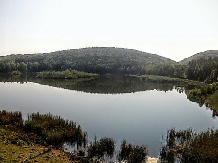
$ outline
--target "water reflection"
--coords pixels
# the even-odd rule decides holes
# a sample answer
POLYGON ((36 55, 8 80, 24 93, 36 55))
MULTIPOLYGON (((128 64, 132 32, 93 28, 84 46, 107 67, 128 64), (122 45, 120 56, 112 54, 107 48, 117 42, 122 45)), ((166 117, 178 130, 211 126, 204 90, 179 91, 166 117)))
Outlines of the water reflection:
POLYGON ((129 142, 140 145, 144 144, 148 146, 150 156, 157 156, 160 148, 161 136, 166 134, 167 130, 171 128, 185 129, 192 127, 198 130, 206 130, 209 128, 218 126, 217 120, 211 118, 211 111, 205 109, 205 107, 200 108, 197 104, 189 101, 185 95, 186 87, 182 86, 175 87, 171 84, 145 83, 137 78, 123 76, 109 77, 105 76, 100 78, 88 81, 56 80, 46 80, 36 79, 30 76, 20 77, 9 76, 0 78, 0 108, 9 111, 22 111, 23 115, 34 112, 47 113, 49 112, 77 122, 82 126, 83 130, 88 132, 89 138, 93 139, 96 134, 98 138, 107 136, 114 138, 118 143, 124 138, 129 142), (55 88, 60 87, 65 89, 55 88))
MULTIPOLYGON (((140 80, 139 78, 126 76, 122 75, 123 76, 102 76, 98 78, 85 80, 83 79, 67 80, 69 79, 44 79, 36 78, 32 76, 13 76, 7 75, 9 76, 0 76, 0 81, 3 82, 20 82, 18 83, 31 82, 38 83, 42 85, 48 85, 53 87, 64 88, 64 89, 80 91, 90 93, 112 94, 127 93, 138 92, 140 91, 153 90, 155 89, 161 91, 169 91, 173 90, 174 86, 172 84, 162 83, 146 83, 140 80)), ((178 90, 179 91, 183 91, 180 86, 178 90)))
MULTIPOLYGON (((169 83, 155 83, 147 82, 143 81, 138 78, 130 76, 120 75, 100 76, 99 78, 81 79, 76 79, 72 80, 66 79, 46 79, 36 78, 34 74, 26 75, 22 76, 4 75, 0 74, 0 82, 16 82, 21 84, 29 82, 37 83, 41 85, 46 85, 59 88, 84 92, 88 93, 109 94, 132 93, 143 91, 153 90, 164 91, 164 92, 171 91, 174 89, 179 93, 183 93, 187 94, 187 90, 193 89, 194 85, 185 85, 183 84, 177 85, 169 83)), ((197 97, 195 98, 189 98, 187 97, 190 101, 198 103, 200 107, 204 106, 204 104, 207 108, 212 110, 212 117, 214 117, 218 115, 215 111, 210 108, 209 108, 207 104, 205 104, 205 100, 197 97)))

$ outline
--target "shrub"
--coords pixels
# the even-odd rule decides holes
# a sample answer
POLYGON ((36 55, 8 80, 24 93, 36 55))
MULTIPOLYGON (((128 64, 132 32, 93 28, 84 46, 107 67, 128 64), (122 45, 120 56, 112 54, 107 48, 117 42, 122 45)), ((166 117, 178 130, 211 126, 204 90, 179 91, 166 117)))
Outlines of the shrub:
POLYGON ((177 131, 174 129, 172 129, 168 132, 166 140, 166 145, 163 146, 160 152, 160 158, 162 162, 172 162, 178 161, 182 163, 188 163, 186 162, 197 163, 218 162, 218 143, 217 145, 218 137, 218 130, 210 130, 206 132, 197 133, 190 129, 177 131))
POLYGON ((29 132, 33 132, 42 138, 42 139, 46 144, 47 145, 54 145, 55 147, 59 147, 63 146, 64 143, 68 143, 70 145, 77 145, 77 147, 81 147, 85 142, 86 144, 86 134, 82 132, 81 127, 74 122, 67 120, 65 120, 59 116, 54 116, 50 114, 44 114, 34 113, 30 115, 28 115, 28 120, 25 121, 25 130, 29 132))
POLYGON ((142 163, 145 159, 148 153, 147 154, 147 150, 145 146, 135 146, 131 144, 127 144, 126 140, 122 140, 124 141, 122 142, 120 151, 118 155, 118 159, 121 161, 125 161, 125 160, 129 162, 127 163, 142 163))
POLYGON ((114 140, 110 138, 102 138, 98 141, 96 141, 96 138, 94 142, 91 142, 89 147, 88 150, 89 157, 91 157, 91 158, 95 157, 99 159, 105 157, 103 156, 112 157, 114 155, 115 145, 114 140))
POLYGON ((0 125, 11 125, 17 127, 22 127, 23 125, 22 113, 20 112, 8 112, 4 110, 2 111, 0 111, 0 125))

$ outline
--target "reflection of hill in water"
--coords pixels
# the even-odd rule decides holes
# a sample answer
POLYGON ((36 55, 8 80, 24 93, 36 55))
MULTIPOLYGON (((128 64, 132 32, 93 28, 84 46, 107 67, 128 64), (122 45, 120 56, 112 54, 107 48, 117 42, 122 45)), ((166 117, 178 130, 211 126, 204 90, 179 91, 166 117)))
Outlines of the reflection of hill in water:
POLYGON ((128 93, 142 91, 151 90, 168 91, 173 89, 173 85, 172 84, 150 83, 144 82, 142 81, 138 78, 126 76, 101 76, 100 78, 90 79, 63 80, 63 79, 58 80, 56 79, 44 79, 34 78, 29 76, 27 77, 12 76, 8 76, 6 77, 2 77, 1 76, 0 81, 5 82, 21 82, 19 83, 30 82, 39 83, 39 84, 62 88, 70 90, 74 90, 79 91, 91 93, 113 94, 122 93, 128 93))
POLYGON ((103 77, 91 80, 92 81, 87 81, 81 82, 75 85, 71 85, 70 88, 66 88, 85 92, 96 93, 112 93, 110 94, 117 93, 128 93, 141 91, 159 89, 157 90, 165 91, 172 90, 173 88, 173 86, 168 84, 169 85, 157 84, 145 83, 136 78, 132 77, 120 76, 118 76, 114 77, 103 77))
MULTIPOLYGON (((175 88, 179 93, 183 92, 187 94, 187 90, 192 89, 193 89, 193 86, 187 85, 179 85, 175 86, 174 84, 166 83, 155 83, 145 82, 139 79, 140 78, 125 76, 102 76, 98 78, 92 79, 84 79, 70 80, 66 79, 66 80, 62 79, 58 80, 59 79, 41 79, 29 76, 22 77, 20 76, 4 76, 0 74, 0 82, 17 82, 23 84, 21 83, 30 82, 37 83, 42 85, 46 85, 65 89, 72 90, 80 91, 90 93, 110 94, 129 93, 150 90, 166 91, 170 91, 175 88)), ((195 97, 197 98, 189 98, 187 97, 190 101, 198 103, 200 107, 204 105, 206 103, 203 99, 195 97)), ((217 113, 213 111, 213 117, 218 115, 217 114, 217 113)))
POLYGON ((32 82, 36 82, 40 84, 46 85, 63 88, 65 89, 74 90, 91 93, 111 94, 126 93, 136 92, 141 91, 152 90, 156 89, 162 91, 168 91, 173 89, 173 85, 169 84, 163 84, 145 83, 138 79, 134 77, 120 76, 114 76, 112 77, 102 77, 90 80, 80 81, 76 80, 70 81, 72 80, 40 80, 34 81, 32 82))

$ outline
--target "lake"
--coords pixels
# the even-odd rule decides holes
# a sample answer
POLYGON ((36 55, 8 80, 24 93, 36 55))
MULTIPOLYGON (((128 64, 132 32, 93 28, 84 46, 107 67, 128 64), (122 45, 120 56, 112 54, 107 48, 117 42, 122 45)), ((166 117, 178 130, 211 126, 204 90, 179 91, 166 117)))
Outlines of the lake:
POLYGON ((21 111, 25 119, 28 113, 38 112, 43 113, 51 113, 54 115, 59 115, 67 119, 75 121, 80 124, 83 130, 87 132, 92 141, 95 135, 99 138, 104 137, 110 137, 114 139, 118 145, 124 139, 136 145, 147 145, 150 156, 157 156, 161 147, 162 136, 165 136, 168 130, 172 128, 181 129, 193 128, 197 131, 204 131, 210 128, 217 128, 218 124, 218 117, 212 117, 212 111, 204 106, 200 107, 199 104, 189 101, 186 96, 184 88, 176 87, 170 84, 159 84, 145 83, 136 78, 123 76, 118 76, 114 77, 104 77, 88 81, 81 82, 77 82, 69 80, 45 80, 30 78, 1 78, 0 87, 0 108, 9 111, 21 111))

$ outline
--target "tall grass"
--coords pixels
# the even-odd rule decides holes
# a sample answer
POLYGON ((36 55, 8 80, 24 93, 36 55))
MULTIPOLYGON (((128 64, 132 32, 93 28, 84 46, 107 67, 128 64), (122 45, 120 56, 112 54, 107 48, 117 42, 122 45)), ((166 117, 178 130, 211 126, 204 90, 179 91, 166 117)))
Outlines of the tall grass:
POLYGON ((139 163, 144 162, 148 154, 147 148, 146 147, 142 145, 143 146, 135 146, 126 142, 126 140, 123 140, 122 145, 121 143, 121 148, 119 153, 118 156, 117 156, 120 161, 128 161, 128 163, 139 163))
POLYGON ((218 130, 209 130, 206 132, 197 133, 190 129, 177 131, 174 129, 172 129, 168 131, 168 132, 166 140, 166 144, 162 146, 162 148, 160 152, 160 156, 161 162, 167 162, 172 163, 176 162, 187 163, 209 163, 218 162, 218 130))
POLYGON ((59 116, 54 116, 50 114, 46 114, 35 113, 28 115, 28 119, 25 122, 24 127, 25 125, 25 130, 29 132, 33 132, 42 138, 46 145, 53 145, 57 147, 61 147, 64 143, 68 143, 70 145, 76 145, 80 148, 83 144, 85 147, 86 143, 86 133, 82 133, 81 127, 74 122, 73 121, 65 120, 59 116))
POLYGON ((64 143, 68 143, 70 145, 79 147, 86 146, 87 142, 87 135, 86 133, 82 131, 81 127, 74 122, 72 121, 66 120, 62 118, 59 116, 54 116, 50 114, 44 114, 36 113, 30 114, 28 115, 28 119, 24 121, 22 118, 22 116, 21 112, 8 112, 4 110, 0 112, 0 125, 13 127, 14 131, 19 131, 19 132, 23 131, 24 134, 29 133, 29 135, 34 134, 39 138, 41 139, 39 143, 47 146, 52 145, 58 148, 63 146, 64 143))
POLYGON ((62 71, 47 71, 39 72, 36 77, 41 78, 57 79, 70 79, 83 78, 92 77, 96 77, 100 76, 98 74, 90 73, 74 70, 67 70, 69 69, 62 71))
POLYGON ((3 110, 1 111, 0 112, 0 125, 11 125, 17 127, 22 127, 23 125, 22 113, 20 112, 8 112, 4 110, 3 110))
POLYGON ((115 147, 115 143, 113 139, 111 138, 102 138, 98 141, 97 142, 96 137, 94 141, 95 142, 91 142, 89 147, 88 148, 88 154, 90 158, 92 158, 101 159, 105 157, 105 156, 108 157, 112 158, 114 154, 115 147))

